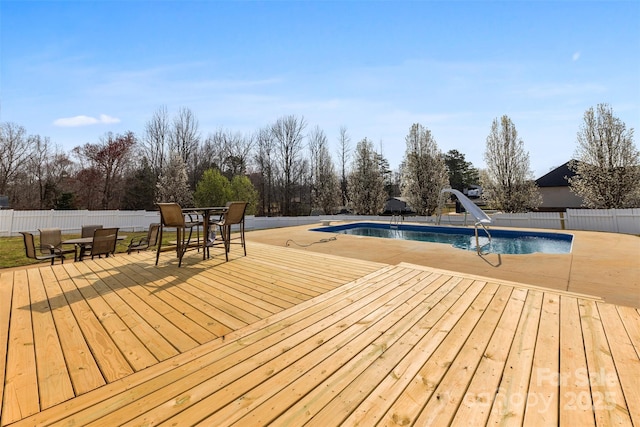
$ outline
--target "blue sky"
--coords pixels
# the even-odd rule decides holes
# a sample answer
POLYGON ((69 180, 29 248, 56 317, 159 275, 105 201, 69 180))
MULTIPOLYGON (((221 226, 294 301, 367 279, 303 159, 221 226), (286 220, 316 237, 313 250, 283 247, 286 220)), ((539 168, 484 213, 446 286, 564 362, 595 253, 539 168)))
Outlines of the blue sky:
POLYGON ((530 155, 531 167, 536 177, 572 158, 585 109, 607 102, 627 127, 637 129, 640 121, 640 2, 636 1, 133 1, 58 1, 0 0, 0 121, 24 125, 28 133, 46 136, 66 151, 87 142, 96 143, 106 132, 143 134, 145 124, 159 107, 166 106, 171 117, 182 107, 190 108, 197 118, 203 138, 219 129, 252 133, 286 115, 304 117, 310 130, 317 125, 325 131, 335 156, 340 127, 345 125, 354 145, 365 137, 374 142, 396 169, 402 159, 409 126, 417 122, 430 129, 442 151, 456 149, 477 167, 483 168, 485 143, 493 119, 505 114, 512 119, 530 155))

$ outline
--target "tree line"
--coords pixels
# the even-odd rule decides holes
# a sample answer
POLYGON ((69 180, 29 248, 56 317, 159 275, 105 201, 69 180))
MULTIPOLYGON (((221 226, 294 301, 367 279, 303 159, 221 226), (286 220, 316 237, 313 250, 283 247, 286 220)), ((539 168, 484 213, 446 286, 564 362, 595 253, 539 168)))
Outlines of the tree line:
MULTIPOLYGON (((154 209, 157 201, 174 201, 186 206, 220 205, 232 200, 248 200, 250 214, 273 216, 278 215, 293 216, 314 213, 329 214, 348 211, 358 214, 380 214, 388 197, 403 196, 418 215, 430 215, 437 211, 441 189, 450 186, 462 191, 472 185, 481 185, 489 207, 509 212, 537 209, 541 199, 529 167, 529 155, 511 119, 506 115, 494 120, 486 140, 485 169, 476 169, 458 149, 442 154, 431 131, 420 123, 412 124, 405 139, 405 154, 398 170, 391 170, 388 161, 366 136, 353 146, 347 127, 340 127, 335 163, 325 132, 317 126, 310 128, 303 116, 284 116, 251 134, 219 129, 203 138, 195 114, 188 108, 181 108, 171 117, 165 107, 159 107, 138 136, 130 130, 122 134, 107 133, 96 142, 77 146, 66 154, 46 137, 27 134, 25 127, 10 122, 0 123, 0 195, 7 195, 13 209, 154 209)), ((577 135, 576 161, 571 166, 578 173, 571 181, 572 190, 583 197, 588 207, 631 207, 640 205, 640 167, 638 151, 633 142, 633 129, 627 130, 608 105, 602 104, 585 112, 583 125, 577 135)))

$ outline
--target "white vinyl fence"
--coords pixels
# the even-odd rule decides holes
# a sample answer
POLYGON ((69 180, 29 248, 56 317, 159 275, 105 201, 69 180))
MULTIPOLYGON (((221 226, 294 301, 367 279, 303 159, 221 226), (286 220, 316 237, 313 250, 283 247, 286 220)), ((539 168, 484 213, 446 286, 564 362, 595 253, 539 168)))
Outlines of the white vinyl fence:
MULTIPOLYGON (((640 209, 569 209, 565 212, 534 212, 510 214, 506 213, 497 213, 490 215, 492 219, 492 226, 503 227, 538 228, 565 230, 588 230, 640 235, 640 209)), ((461 214, 457 215, 444 215, 439 222, 444 225, 470 225, 474 224, 474 218, 469 215, 461 214)))
MULTIPOLYGON (((0 210, 0 236, 16 236, 21 231, 37 232, 40 228, 60 228, 64 234, 79 234, 83 225, 101 224, 106 227, 118 227, 123 231, 145 231, 151 223, 159 222, 159 213, 151 211, 100 211, 70 210, 28 211, 0 210)), ((584 230, 601 231, 640 235, 640 209, 583 210, 579 209, 571 209, 564 213, 533 212, 518 214, 510 214, 498 213, 492 214, 493 226, 506 227, 537 228, 565 230, 584 230)), ((324 216, 289 217, 262 217, 246 216, 246 230, 274 228, 311 224, 320 225, 321 221, 361 221, 365 220, 391 222, 391 216, 326 215, 324 216)), ((462 215, 444 215, 440 220, 441 225, 472 225, 474 221, 473 217, 462 215)), ((438 219, 434 217, 406 217, 405 221, 429 223, 436 223, 438 219)))

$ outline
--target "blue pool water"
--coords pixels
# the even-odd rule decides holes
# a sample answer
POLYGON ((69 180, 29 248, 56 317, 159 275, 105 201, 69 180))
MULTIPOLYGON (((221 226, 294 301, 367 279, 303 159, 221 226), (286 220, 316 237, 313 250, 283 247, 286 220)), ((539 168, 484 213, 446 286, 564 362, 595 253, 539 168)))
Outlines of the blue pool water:
MULTIPOLYGON (((408 225, 403 224, 397 225, 362 222, 316 228, 311 231, 327 232, 362 236, 409 240, 450 244, 457 248, 476 251, 476 243, 475 232, 473 228, 408 225)), ((566 254, 571 252, 573 236, 569 234, 548 232, 536 232, 509 230, 490 230, 492 238, 491 243, 483 229, 478 229, 479 243, 483 252, 503 254, 529 254, 533 253, 566 254)))

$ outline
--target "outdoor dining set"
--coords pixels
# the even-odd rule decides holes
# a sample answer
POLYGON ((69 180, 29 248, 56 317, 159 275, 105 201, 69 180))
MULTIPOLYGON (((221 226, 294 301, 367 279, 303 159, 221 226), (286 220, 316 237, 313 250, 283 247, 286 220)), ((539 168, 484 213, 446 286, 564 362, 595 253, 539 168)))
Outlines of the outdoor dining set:
MULTIPOLYGON (((156 266, 158 263, 163 244, 163 231, 168 228, 176 231, 176 240, 168 243, 175 248, 179 266, 181 266, 183 257, 187 250, 192 249, 202 250, 203 260, 210 257, 210 249, 217 246, 223 247, 227 262, 231 244, 241 244, 246 257, 245 234, 245 217, 247 202, 236 201, 227 203, 226 206, 214 207, 182 208, 178 203, 157 203, 160 213, 160 222, 150 224, 146 236, 139 238, 132 238, 127 247, 127 253, 149 249, 156 246, 156 266), (239 234, 232 239, 231 230, 234 225, 238 227, 239 234)), ((27 257, 38 260, 51 260, 52 266, 57 258, 63 263, 67 255, 73 254, 74 261, 82 261, 86 257, 108 257, 115 254, 117 242, 126 240, 127 236, 118 234, 120 228, 98 225, 83 225, 80 238, 63 239, 61 228, 39 228, 39 246, 36 246, 34 234, 29 232, 22 232, 27 257)))

